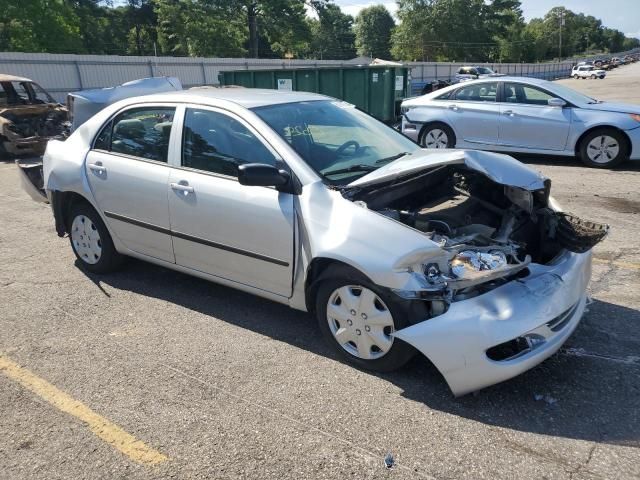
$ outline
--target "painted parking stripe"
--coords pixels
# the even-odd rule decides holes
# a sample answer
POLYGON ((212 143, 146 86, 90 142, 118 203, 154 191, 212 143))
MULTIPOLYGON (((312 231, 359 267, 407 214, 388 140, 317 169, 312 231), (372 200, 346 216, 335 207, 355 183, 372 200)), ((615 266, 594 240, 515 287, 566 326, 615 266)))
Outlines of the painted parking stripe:
POLYGON ((168 457, 150 447, 107 419, 98 414, 82 403, 36 375, 12 361, 0 352, 0 371, 12 380, 17 382, 61 411, 75 417, 85 423, 90 430, 99 438, 134 461, 141 464, 151 466, 167 461, 168 457))

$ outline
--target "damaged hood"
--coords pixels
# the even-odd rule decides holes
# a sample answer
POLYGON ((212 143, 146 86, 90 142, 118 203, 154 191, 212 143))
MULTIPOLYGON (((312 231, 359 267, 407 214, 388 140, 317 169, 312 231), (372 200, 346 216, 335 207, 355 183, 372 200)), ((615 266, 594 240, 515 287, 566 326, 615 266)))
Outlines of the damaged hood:
POLYGON ((532 191, 544 188, 547 178, 538 172, 507 155, 473 150, 431 150, 423 149, 394 161, 350 183, 347 187, 362 187, 378 183, 390 181, 426 170, 446 165, 463 164, 467 167, 481 173, 496 182, 504 185, 532 191))

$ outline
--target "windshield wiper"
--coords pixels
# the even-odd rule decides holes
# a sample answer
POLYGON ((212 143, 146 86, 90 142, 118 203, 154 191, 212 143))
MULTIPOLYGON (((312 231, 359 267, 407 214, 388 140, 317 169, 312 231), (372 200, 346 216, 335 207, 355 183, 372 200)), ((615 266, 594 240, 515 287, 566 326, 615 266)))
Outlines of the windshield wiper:
POLYGON ((402 152, 395 155, 377 160, 374 164, 378 165, 386 163, 389 163, 400 158, 411 154, 410 152, 402 152))
POLYGON ((376 170, 378 167, 366 164, 355 164, 357 165, 352 165, 348 167, 332 170, 323 173, 323 176, 327 176, 346 173, 355 172, 370 172, 376 170))

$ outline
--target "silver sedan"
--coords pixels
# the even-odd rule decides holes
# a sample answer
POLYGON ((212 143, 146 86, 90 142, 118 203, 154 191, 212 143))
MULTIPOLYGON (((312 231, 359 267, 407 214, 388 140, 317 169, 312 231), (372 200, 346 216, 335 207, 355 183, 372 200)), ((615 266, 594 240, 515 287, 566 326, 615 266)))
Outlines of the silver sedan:
POLYGON ((323 335, 341 357, 361 368, 384 372, 400 367, 417 352, 426 355, 442 374, 457 396, 518 375, 553 354, 576 328, 585 309, 591 266, 591 247, 606 234, 606 228, 565 215, 549 195, 550 181, 510 157, 486 152, 429 152, 350 105, 321 95, 267 90, 205 88, 129 99, 107 107, 76 130, 66 141, 49 142, 44 159, 44 177, 24 165, 24 184, 33 191, 32 181, 44 178, 44 191, 52 207, 57 233, 68 238, 81 267, 99 275, 121 267, 126 257, 134 257, 242 290, 315 314, 323 335))
POLYGON ((640 159, 640 106, 602 102, 579 93, 563 85, 533 78, 502 77, 467 82, 442 89, 427 95, 406 100, 402 104, 402 133, 427 148, 469 148, 485 150, 566 156, 577 156, 587 165, 593 167, 612 167, 628 159, 640 159))

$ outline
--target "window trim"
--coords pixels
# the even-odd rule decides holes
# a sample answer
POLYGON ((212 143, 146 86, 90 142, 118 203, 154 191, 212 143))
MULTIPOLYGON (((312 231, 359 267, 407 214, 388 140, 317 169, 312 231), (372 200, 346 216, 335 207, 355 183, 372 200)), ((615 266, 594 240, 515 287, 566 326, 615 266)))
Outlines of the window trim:
POLYGON ((150 102, 148 103, 140 103, 126 106, 112 114, 97 130, 91 142, 90 151, 95 151, 130 159, 144 161, 150 163, 171 166, 173 137, 175 136, 176 126, 176 118, 178 114, 180 105, 174 103, 162 102, 150 102), (95 144, 99 136, 107 125, 111 122, 110 148, 113 137, 113 121, 117 116, 130 110, 144 108, 164 108, 174 108, 174 118, 172 124, 167 152, 167 160, 163 161, 145 158, 119 152, 114 152, 111 150, 105 150, 101 148, 95 148, 95 144))
MULTIPOLYGON (((181 105, 180 117, 179 122, 173 122, 176 127, 179 123, 180 133, 176 135, 176 163, 169 166, 177 169, 189 171, 194 173, 203 174, 227 180, 238 182, 238 177, 195 168, 182 165, 184 129, 184 125, 187 109, 191 109, 212 111, 231 118, 237 121, 253 134, 272 154, 276 160, 282 163, 290 175, 294 176, 293 172, 282 156, 264 136, 260 134, 258 130, 248 123, 245 119, 233 112, 222 107, 189 103, 185 103, 181 105)), ((266 187, 273 189, 275 187, 266 187)))

